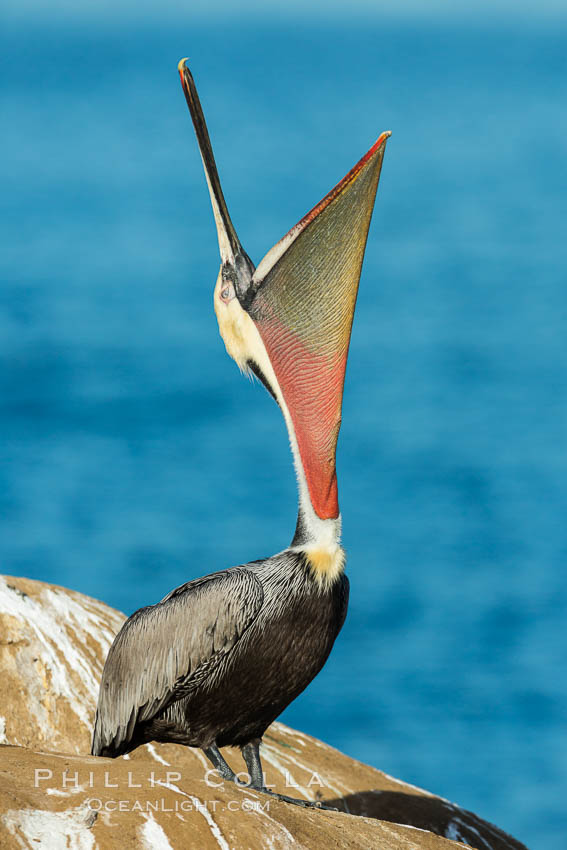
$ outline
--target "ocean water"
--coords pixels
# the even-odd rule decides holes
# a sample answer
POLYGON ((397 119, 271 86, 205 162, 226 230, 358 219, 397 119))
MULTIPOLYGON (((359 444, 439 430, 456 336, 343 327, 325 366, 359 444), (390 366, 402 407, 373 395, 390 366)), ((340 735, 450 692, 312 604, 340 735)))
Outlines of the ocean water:
POLYGON ((219 255, 206 186, 175 67, 179 57, 189 55, 206 113, 228 204, 243 243, 255 262, 344 175, 383 130, 392 129, 367 250, 352 338, 338 459, 339 488, 352 593, 348 621, 323 672, 282 719, 396 776, 452 799, 507 830, 536 850, 563 850, 567 840, 567 522, 567 124, 565 31, 559 27, 387 24, 363 26, 228 25, 36 27, 10 24, 0 34, 2 63, 0 322, 0 570, 77 588, 129 613, 192 577, 278 551, 289 543, 295 524, 295 484, 285 431, 277 408, 262 388, 241 378, 223 349, 211 305, 219 255))

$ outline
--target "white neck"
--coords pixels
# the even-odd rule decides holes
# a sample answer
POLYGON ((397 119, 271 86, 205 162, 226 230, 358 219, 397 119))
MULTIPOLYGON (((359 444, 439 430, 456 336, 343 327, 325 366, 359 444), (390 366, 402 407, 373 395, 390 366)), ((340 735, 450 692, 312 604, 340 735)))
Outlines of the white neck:
POLYGON ((251 359, 257 364, 273 391, 284 417, 292 451, 298 487, 299 514, 296 534, 290 549, 305 552, 317 578, 323 584, 332 583, 344 569, 344 553, 340 545, 341 527, 341 518, 320 519, 313 508, 290 413, 258 329, 249 315, 240 305, 236 297, 227 304, 219 303, 218 293, 223 280, 219 274, 214 301, 220 332, 228 352, 243 372, 250 373, 248 363, 251 359))

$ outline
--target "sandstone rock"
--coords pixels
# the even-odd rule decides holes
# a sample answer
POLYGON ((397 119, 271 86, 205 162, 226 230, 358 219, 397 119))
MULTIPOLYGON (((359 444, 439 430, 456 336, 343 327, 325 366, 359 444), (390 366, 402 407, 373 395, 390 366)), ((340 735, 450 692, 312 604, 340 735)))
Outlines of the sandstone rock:
POLYGON ((0 694, 0 742, 70 753, 88 753, 101 673, 109 646, 125 618, 122 614, 101 603, 82 594, 32 580, 0 576, 0 669, 2 673, 2 686, 0 694))
MULTIPOLYGON (((371 819, 324 811, 309 811, 227 784, 221 788, 208 788, 201 773, 180 772, 142 752, 135 761, 43 754, 21 748, 3 747, 0 780, 0 846, 5 847, 36 847, 38 840, 46 847, 105 848, 189 848, 197 850, 245 850, 269 848, 363 848, 378 847, 382 850, 445 850, 459 845, 428 833, 371 819)), ((171 758, 176 752, 159 753, 171 758)))
MULTIPOLYGON (((304 799, 320 799, 341 812, 303 809, 228 783, 222 784, 199 751, 173 745, 149 745, 117 760, 89 757, 91 733, 102 666, 111 640, 123 621, 123 615, 97 601, 65 589, 19 578, 0 577, 0 667, 3 685, 0 696, 2 766, 0 772, 0 847, 89 849, 120 848, 259 850, 266 848, 380 848, 384 850, 435 850, 468 845, 479 850, 522 850, 523 845, 490 824, 448 802, 351 759, 315 739, 275 722, 264 737, 263 756, 267 782, 279 792, 304 799)), ((226 751, 227 760, 237 769, 244 765, 238 752, 226 751)))

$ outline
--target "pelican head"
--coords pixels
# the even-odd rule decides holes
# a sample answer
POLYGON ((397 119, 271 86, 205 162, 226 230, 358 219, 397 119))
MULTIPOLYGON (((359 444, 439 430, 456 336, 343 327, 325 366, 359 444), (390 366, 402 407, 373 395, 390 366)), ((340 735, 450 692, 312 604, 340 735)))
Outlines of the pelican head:
POLYGON ((345 371, 361 268, 386 142, 391 133, 385 131, 346 176, 268 252, 256 269, 242 247, 228 213, 201 105, 185 58, 178 65, 182 85, 198 139, 217 228, 221 265, 214 293, 214 304, 221 334, 228 352, 242 370, 255 372, 279 404, 288 428, 299 485, 300 511, 294 544, 328 541, 331 548, 339 543, 340 525, 335 456, 340 422, 345 371))

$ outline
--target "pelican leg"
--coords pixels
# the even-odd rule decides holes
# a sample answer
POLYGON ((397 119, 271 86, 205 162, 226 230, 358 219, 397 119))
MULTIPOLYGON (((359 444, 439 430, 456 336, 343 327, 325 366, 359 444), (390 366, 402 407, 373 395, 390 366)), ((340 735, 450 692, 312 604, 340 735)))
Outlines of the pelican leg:
POLYGON ((235 774, 221 754, 216 744, 214 744, 207 748, 203 748, 203 752, 223 779, 234 782, 238 782, 235 774))
POLYGON ((242 747, 242 754, 245 761, 250 779, 250 787, 260 791, 266 792, 264 781, 263 772, 259 753, 260 739, 255 739, 242 747))
POLYGON ((325 806, 318 801, 311 801, 294 798, 271 791, 265 787, 263 773, 259 751, 260 739, 255 739, 242 747, 242 754, 245 761, 250 778, 250 782, 249 787, 267 794, 279 800, 303 807, 309 807, 337 811, 337 809, 325 806))

